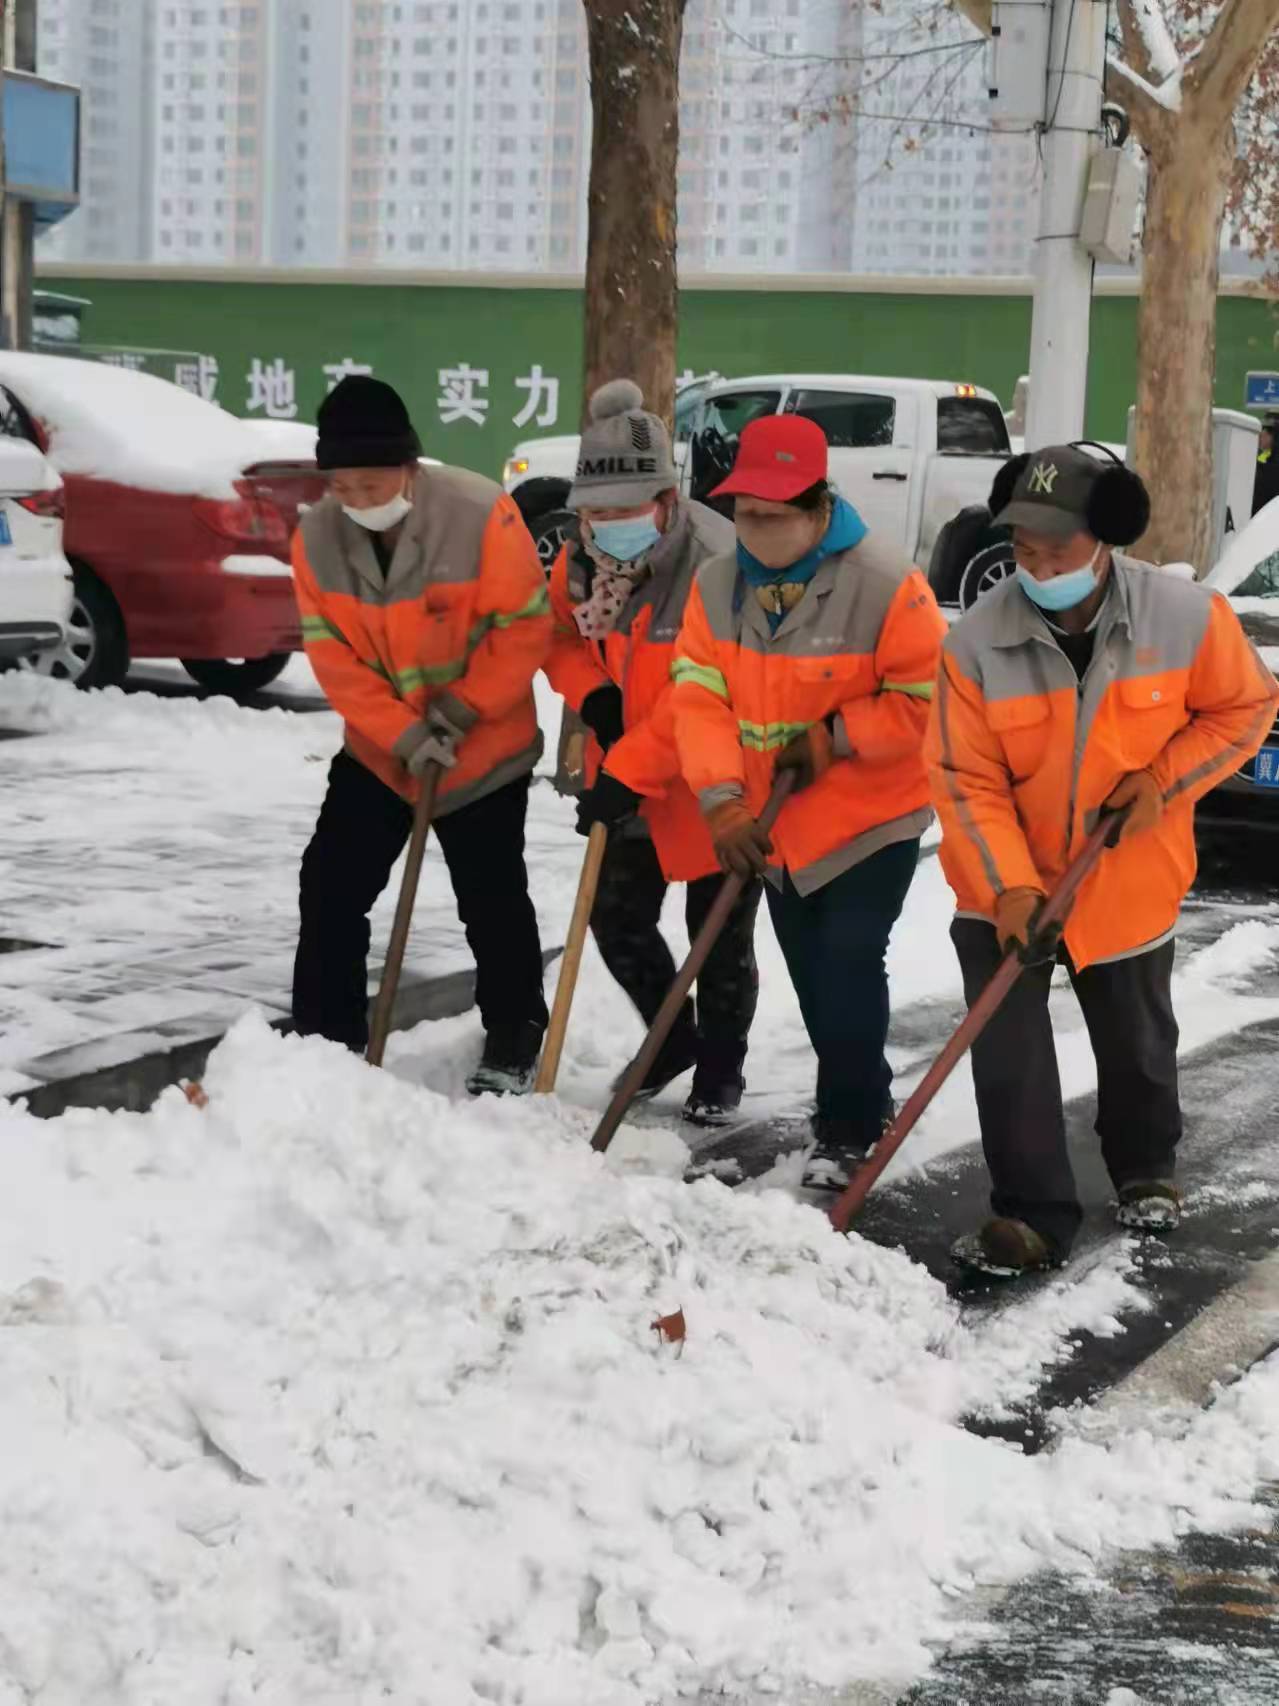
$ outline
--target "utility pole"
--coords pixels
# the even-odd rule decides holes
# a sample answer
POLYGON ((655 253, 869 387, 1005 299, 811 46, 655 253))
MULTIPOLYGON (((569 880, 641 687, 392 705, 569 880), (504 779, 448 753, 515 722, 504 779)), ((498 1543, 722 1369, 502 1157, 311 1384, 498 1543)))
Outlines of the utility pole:
POLYGON ((1072 441, 1084 436, 1090 318, 1094 262, 1078 240, 1090 166, 1100 132, 1105 61, 1107 8, 1103 0, 1052 0, 1042 148, 1044 167, 1040 228, 1035 257, 1029 393, 1025 437, 1028 448, 1072 441))

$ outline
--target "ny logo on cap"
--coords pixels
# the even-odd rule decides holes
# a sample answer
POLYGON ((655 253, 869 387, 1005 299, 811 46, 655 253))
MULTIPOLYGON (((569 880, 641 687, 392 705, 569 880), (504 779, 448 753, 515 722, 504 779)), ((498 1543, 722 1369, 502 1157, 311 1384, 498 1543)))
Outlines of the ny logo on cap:
POLYGON ((1060 470, 1055 464, 1039 463, 1032 470, 1028 488, 1029 494, 1051 496, 1060 470))

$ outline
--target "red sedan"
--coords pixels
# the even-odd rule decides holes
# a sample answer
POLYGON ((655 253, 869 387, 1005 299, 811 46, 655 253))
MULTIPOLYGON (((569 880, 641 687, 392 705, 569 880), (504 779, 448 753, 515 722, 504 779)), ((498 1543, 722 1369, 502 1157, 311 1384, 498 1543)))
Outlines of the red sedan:
POLYGON ((324 486, 313 460, 314 430, 295 423, 247 422, 165 381, 147 375, 81 360, 4 351, 0 353, 0 433, 38 443, 64 479, 66 499, 64 549, 74 571, 75 607, 65 646, 35 665, 91 688, 120 682, 133 659, 178 657, 195 680, 231 694, 257 691, 278 675, 301 642, 288 559, 290 538, 301 506, 318 500, 324 486))

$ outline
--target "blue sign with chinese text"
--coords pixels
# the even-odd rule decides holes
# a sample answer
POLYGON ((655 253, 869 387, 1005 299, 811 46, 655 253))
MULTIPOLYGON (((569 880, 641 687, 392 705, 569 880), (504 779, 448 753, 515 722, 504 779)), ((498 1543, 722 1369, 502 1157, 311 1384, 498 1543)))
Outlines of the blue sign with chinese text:
POLYGON ((1245 407, 1249 409, 1279 409, 1279 373, 1271 372, 1249 372, 1246 377, 1246 394, 1245 407))

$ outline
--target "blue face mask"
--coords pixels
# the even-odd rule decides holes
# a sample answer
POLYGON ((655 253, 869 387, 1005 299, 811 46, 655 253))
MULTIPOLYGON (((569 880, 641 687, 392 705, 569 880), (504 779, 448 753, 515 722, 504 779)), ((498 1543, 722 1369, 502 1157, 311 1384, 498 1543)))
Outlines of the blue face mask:
POLYGON ((1073 608, 1086 601, 1098 588, 1095 566, 1097 555, 1096 551, 1089 563, 1076 570, 1056 576, 1045 581, 1038 580, 1019 564, 1016 568, 1017 578, 1026 596, 1041 609, 1052 612, 1062 612, 1073 608))
POLYGON ((662 537, 661 530, 656 524, 654 511, 638 517, 614 520, 597 520, 590 523, 592 538, 601 552, 619 562, 632 562, 652 548, 662 537))

